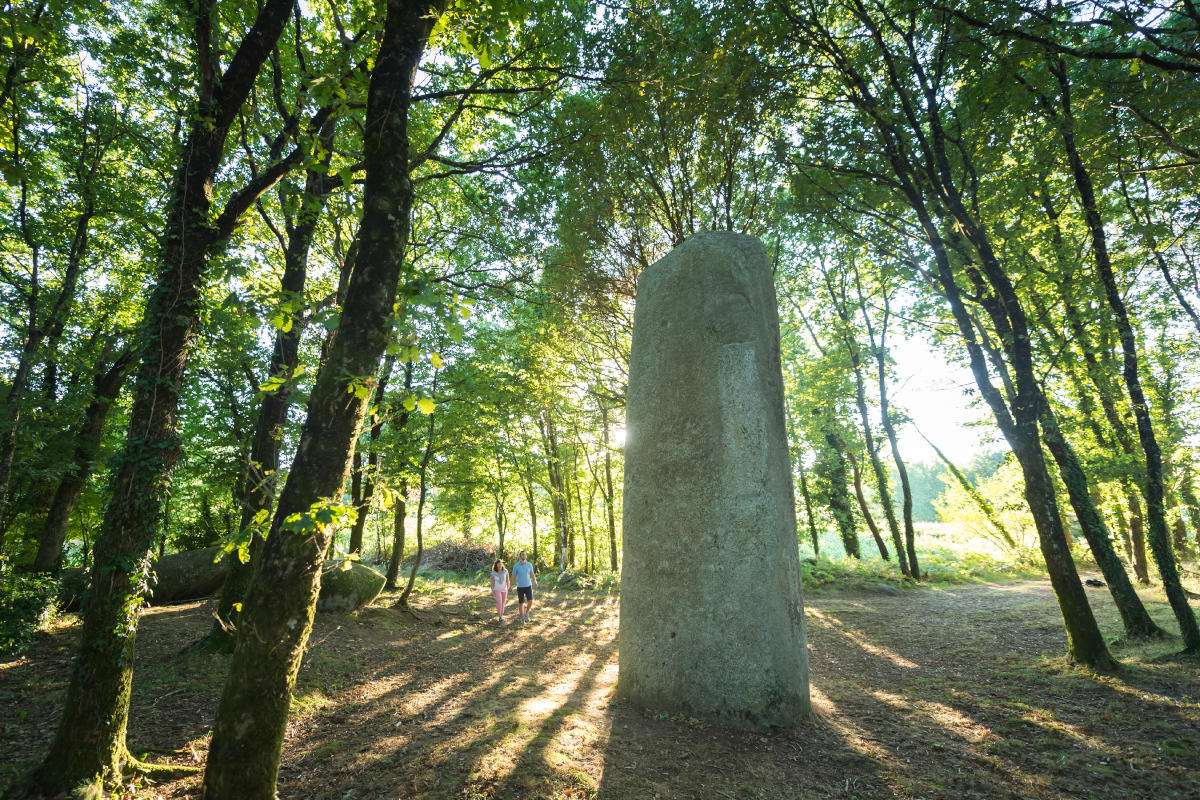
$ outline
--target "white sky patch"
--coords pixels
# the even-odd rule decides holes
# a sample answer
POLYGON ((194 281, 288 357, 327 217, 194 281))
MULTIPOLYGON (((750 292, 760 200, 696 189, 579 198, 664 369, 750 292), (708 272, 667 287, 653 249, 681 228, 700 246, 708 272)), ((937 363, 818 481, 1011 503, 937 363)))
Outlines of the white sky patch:
POLYGON ((913 335, 891 344, 891 354, 896 363, 896 379, 889 400, 903 410, 915 424, 904 424, 898 430, 900 451, 906 461, 934 462, 938 457, 919 433, 924 434, 958 466, 966 466, 976 454, 995 451, 1005 447, 988 409, 978 398, 978 392, 972 374, 966 366, 951 361, 922 335, 913 335))

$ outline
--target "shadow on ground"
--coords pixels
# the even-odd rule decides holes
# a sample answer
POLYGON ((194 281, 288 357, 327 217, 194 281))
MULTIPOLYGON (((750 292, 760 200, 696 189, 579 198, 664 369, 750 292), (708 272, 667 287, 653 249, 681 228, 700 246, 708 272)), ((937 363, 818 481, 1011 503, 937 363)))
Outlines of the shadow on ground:
MULTIPOLYGON (((495 623, 484 591, 432 584, 418 601, 418 620, 391 609, 389 596, 354 617, 319 617, 297 688, 280 780, 280 797, 340 800, 415 798, 704 798, 1129 798, 1194 799, 1200 780, 1200 671, 1196 662, 1158 660, 1170 643, 1115 651, 1127 666, 1114 676, 1096 675, 1065 664, 1065 636, 1047 583, 1027 582, 886 594, 822 594, 807 601, 814 716, 796 728, 763 736, 712 726, 693 719, 654 716, 610 701, 617 674, 617 598, 588 592, 543 592, 530 625, 495 623)), ((227 659, 177 653, 209 625, 209 603, 150 610, 141 631, 129 738, 134 748, 186 764, 202 761, 227 659)), ((27 658, 0 668, 0 789, 45 747, 53 731, 77 626, 66 626, 39 642, 27 658)), ((137 788, 137 797, 194 798, 199 779, 137 788)), ((1120 624, 1106 593, 1090 595, 1103 627, 1115 638, 1120 624)), ((1164 603, 1147 594, 1151 611, 1164 627, 1172 621, 1164 603)))

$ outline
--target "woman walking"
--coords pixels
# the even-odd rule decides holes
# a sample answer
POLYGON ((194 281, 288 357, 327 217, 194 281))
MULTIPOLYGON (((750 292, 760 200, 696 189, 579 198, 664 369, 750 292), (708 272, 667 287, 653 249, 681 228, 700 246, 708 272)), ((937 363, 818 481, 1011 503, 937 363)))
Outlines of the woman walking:
POLYGON ((504 622, 504 614, 508 594, 511 589, 511 575, 505 567, 501 559, 497 559, 493 564, 490 573, 492 592, 496 602, 498 620, 499 624, 504 622))

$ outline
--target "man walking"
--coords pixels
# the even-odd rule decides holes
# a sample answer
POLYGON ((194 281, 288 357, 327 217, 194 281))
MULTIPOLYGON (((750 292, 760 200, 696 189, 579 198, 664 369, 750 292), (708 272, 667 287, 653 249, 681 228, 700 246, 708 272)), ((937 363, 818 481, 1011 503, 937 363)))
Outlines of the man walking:
POLYGON ((519 608, 518 608, 521 621, 526 623, 530 621, 529 613, 532 607, 533 595, 533 587, 537 587, 537 582, 533 564, 527 560, 526 551, 519 551, 518 560, 513 566, 511 572, 516 583, 519 608))

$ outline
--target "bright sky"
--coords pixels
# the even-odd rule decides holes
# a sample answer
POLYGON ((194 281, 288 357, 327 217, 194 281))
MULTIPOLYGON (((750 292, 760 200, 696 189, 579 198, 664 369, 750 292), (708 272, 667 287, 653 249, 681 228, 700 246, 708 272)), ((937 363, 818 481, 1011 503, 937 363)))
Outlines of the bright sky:
MULTIPOLYGON (((890 401, 905 411, 922 433, 938 446, 956 465, 965 467, 977 453, 994 451, 1006 448, 986 406, 979 398, 974 380, 968 368, 952 361, 918 334, 892 345, 892 355, 896 362, 896 382, 890 401)), ((898 429, 901 455, 906 461, 935 462, 938 458, 911 423, 898 429)))

